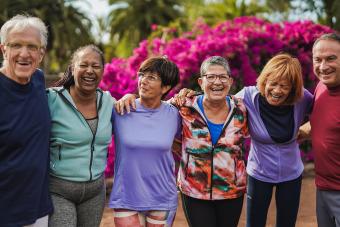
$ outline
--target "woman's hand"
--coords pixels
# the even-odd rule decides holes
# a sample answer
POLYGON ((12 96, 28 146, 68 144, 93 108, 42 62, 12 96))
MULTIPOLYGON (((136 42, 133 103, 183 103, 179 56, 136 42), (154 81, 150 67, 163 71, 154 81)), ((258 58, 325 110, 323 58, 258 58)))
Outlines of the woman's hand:
POLYGON ((124 114, 124 110, 126 110, 126 113, 130 113, 131 108, 134 109, 136 109, 136 105, 135 101, 137 97, 136 96, 135 94, 127 94, 125 95, 115 103, 115 108, 116 112, 122 115, 124 114))
POLYGON ((185 98, 188 97, 188 98, 193 96, 196 95, 196 92, 193 90, 186 88, 182 88, 184 89, 181 89, 179 93, 174 96, 172 100, 171 98, 171 103, 175 105, 180 107, 184 105, 185 101, 185 98))

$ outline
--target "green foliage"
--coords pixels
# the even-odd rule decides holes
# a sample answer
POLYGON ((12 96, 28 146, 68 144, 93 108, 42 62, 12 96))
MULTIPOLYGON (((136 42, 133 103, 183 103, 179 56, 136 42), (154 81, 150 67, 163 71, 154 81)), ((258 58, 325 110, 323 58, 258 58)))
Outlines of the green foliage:
POLYGON ((132 54, 132 49, 136 47, 141 40, 146 38, 151 32, 151 27, 153 24, 166 25, 171 21, 172 21, 180 15, 180 0, 127 0, 123 1, 119 0, 110 0, 109 4, 116 4, 116 7, 111 12, 109 16, 111 31, 111 37, 118 37, 118 39, 114 40, 113 45, 118 47, 116 54, 120 56, 126 56, 132 54))
POLYGON ((241 0, 216 0, 211 2, 202 0, 188 0, 182 2, 182 9, 183 11, 182 16, 171 22, 166 26, 158 26, 151 34, 148 38, 150 40, 156 37, 160 37, 164 40, 169 40, 175 37, 179 37, 184 32, 191 30, 195 34, 195 29, 199 23, 203 23, 210 26, 214 26, 226 20, 230 20, 240 16, 248 16, 261 15, 264 13, 269 13, 270 8, 265 5, 262 5, 253 0, 249 1, 241 0))
POLYGON ((292 0, 289 2, 294 2, 298 5, 294 7, 291 8, 293 9, 302 10, 300 11, 307 12, 311 12, 316 14, 317 16, 318 22, 326 25, 329 26, 334 29, 340 31, 340 1, 338 0, 308 0, 302 1, 292 0))

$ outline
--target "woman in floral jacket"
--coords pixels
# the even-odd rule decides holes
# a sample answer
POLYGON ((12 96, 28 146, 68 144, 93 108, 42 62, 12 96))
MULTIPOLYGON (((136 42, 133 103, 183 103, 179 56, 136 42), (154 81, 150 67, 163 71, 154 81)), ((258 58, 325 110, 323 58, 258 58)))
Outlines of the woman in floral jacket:
POLYGON ((204 94, 190 98, 186 98, 184 103, 179 106, 179 111, 182 118, 182 150, 178 182, 179 188, 182 194, 183 207, 190 226, 208 226, 212 227, 237 226, 242 209, 243 201, 243 196, 246 190, 246 171, 243 156, 243 144, 244 138, 248 136, 247 119, 246 109, 242 101, 228 94, 233 81, 228 63, 224 58, 218 56, 214 56, 207 59, 202 63, 200 71, 201 75, 198 81, 204 94))

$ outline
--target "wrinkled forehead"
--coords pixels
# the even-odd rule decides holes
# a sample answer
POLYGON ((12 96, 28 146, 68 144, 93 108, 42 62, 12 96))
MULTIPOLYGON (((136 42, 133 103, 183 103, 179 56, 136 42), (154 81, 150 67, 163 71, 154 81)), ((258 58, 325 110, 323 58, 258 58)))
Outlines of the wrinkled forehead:
POLYGON ((42 42, 41 37, 39 32, 36 28, 32 27, 13 27, 13 28, 9 30, 8 34, 5 41, 7 43, 15 41, 28 42, 36 42, 42 45, 42 42))
POLYGON ((212 64, 208 66, 205 73, 208 74, 210 73, 215 74, 228 74, 226 69, 221 65, 216 64, 212 64))
POLYGON ((313 55, 318 54, 322 54, 326 53, 331 54, 331 53, 338 54, 340 53, 340 42, 334 40, 328 39, 324 39, 326 40, 321 40, 317 43, 314 45, 313 50, 313 55))

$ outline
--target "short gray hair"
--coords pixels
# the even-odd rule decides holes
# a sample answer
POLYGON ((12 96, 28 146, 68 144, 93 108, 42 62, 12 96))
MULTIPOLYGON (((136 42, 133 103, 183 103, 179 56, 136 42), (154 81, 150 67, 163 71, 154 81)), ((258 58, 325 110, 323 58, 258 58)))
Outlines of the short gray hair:
POLYGON ((40 34, 40 43, 45 49, 47 45, 47 39, 48 35, 47 28, 43 21, 40 18, 34 17, 27 15, 16 15, 9 20, 5 22, 1 28, 0 33, 1 40, 1 44, 5 44, 7 40, 7 37, 11 31, 21 31, 27 28, 33 28, 37 29, 40 34))
POLYGON ((220 56, 213 56, 204 60, 202 64, 201 65, 200 70, 200 74, 201 76, 205 75, 208 69, 211 65, 219 65, 223 67, 226 71, 229 76, 231 76, 231 72, 228 61, 224 58, 220 56))
POLYGON ((327 33, 322 35, 317 39, 316 40, 313 45, 313 49, 314 47, 319 41, 324 40, 330 40, 338 42, 340 45, 340 35, 335 33, 327 33))

